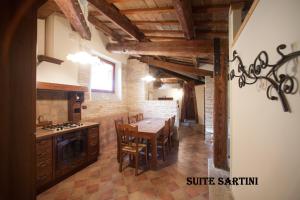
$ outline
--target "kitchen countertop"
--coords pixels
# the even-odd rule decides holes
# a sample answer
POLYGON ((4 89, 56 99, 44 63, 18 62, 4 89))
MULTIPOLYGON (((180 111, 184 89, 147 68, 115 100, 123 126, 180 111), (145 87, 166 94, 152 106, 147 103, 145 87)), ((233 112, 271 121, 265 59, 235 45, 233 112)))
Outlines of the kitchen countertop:
POLYGON ((66 133, 71 132, 75 130, 85 129, 86 128, 94 126, 100 125, 99 123, 91 122, 82 122, 83 125, 78 127, 71 128, 65 129, 59 131, 49 130, 45 130, 41 128, 42 127, 36 129, 36 139, 39 139, 49 137, 66 133))

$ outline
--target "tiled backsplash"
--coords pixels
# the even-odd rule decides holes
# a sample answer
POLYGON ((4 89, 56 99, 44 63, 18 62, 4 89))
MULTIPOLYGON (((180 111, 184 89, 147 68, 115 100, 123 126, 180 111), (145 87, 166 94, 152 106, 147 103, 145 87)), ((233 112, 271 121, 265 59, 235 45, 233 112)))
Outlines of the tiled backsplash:
POLYGON ((68 104, 67 93, 62 91, 39 91, 37 92, 36 113, 36 117, 42 116, 44 120, 51 121, 54 123, 59 123, 66 122, 68 119, 68 104))

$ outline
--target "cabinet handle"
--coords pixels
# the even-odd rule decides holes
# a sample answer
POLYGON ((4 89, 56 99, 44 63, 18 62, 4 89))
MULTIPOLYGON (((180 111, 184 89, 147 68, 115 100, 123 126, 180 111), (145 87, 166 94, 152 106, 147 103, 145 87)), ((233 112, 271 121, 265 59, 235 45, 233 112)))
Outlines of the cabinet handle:
POLYGON ((90 146, 94 146, 98 144, 98 142, 96 141, 94 142, 90 142, 89 144, 90 146))
POLYGON ((38 157, 43 157, 47 154, 44 152, 42 153, 38 153, 38 157))
POLYGON ((37 180, 38 178, 38 181, 42 181, 46 179, 47 179, 47 175, 41 175, 43 176, 38 176, 37 180))
POLYGON ((47 166, 47 163, 45 162, 40 162, 38 166, 42 168, 47 166))

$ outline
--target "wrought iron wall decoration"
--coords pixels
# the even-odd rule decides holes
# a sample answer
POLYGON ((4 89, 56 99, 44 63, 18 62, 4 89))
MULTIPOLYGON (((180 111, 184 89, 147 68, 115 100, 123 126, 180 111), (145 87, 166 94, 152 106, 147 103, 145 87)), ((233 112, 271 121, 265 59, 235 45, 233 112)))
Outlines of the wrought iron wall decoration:
POLYGON ((297 86, 297 83, 295 77, 282 73, 277 72, 284 64, 293 59, 300 56, 300 51, 294 52, 287 54, 285 54, 281 51, 286 48, 286 45, 282 44, 277 47, 277 53, 282 57, 274 64, 269 64, 269 59, 268 55, 266 51, 261 51, 255 59, 253 63, 247 68, 244 65, 241 58, 235 50, 233 53, 233 59, 229 62, 238 61, 238 74, 235 73, 235 70, 231 70, 229 76, 230 80, 238 78, 239 87, 241 88, 247 85, 255 84, 259 80, 265 80, 271 84, 267 88, 266 94, 268 99, 273 100, 280 100, 282 105, 285 112, 289 112, 291 111, 290 107, 286 98, 286 94, 293 94, 297 86), (277 95, 274 95, 273 89, 277 92, 277 95))

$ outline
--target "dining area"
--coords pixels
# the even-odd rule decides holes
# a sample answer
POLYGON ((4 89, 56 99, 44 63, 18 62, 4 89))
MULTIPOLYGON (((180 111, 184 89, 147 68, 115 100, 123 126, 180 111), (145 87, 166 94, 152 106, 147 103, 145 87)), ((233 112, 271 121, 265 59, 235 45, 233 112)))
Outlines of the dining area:
POLYGON ((144 118, 144 113, 139 113, 135 115, 129 115, 127 119, 121 118, 115 120, 115 126, 117 137, 117 160, 119 164, 119 171, 121 172, 129 166, 135 168, 135 176, 138 176, 140 168, 143 167, 143 171, 141 173, 148 169, 152 170, 156 170, 158 166, 158 160, 166 161, 168 155, 172 150, 175 146, 176 140, 175 136, 176 130, 175 123, 176 117, 175 115, 168 118, 144 118), (127 162, 127 166, 123 165, 127 162))
POLYGON ((204 134, 200 133, 191 127, 175 124, 172 129, 172 117, 167 118, 143 117, 143 115, 129 115, 129 120, 128 122, 128 114, 122 117, 116 117, 111 119, 115 125, 114 140, 110 143, 101 151, 98 161, 56 185, 39 195, 38 200, 61 199, 129 199, 133 200, 150 199, 169 199, 173 200, 186 199, 209 199, 209 194, 208 187, 204 185, 198 186, 192 186, 186 185, 186 178, 192 176, 208 176, 208 160, 212 155, 212 145, 204 141, 204 134), (180 141, 177 140, 177 134, 180 135, 180 141), (169 133, 171 138, 166 139, 169 133))

